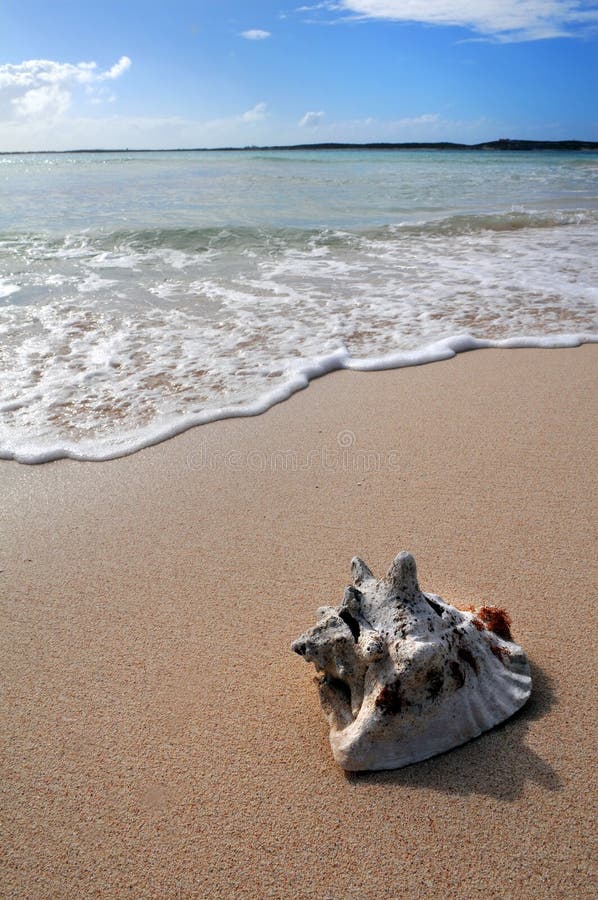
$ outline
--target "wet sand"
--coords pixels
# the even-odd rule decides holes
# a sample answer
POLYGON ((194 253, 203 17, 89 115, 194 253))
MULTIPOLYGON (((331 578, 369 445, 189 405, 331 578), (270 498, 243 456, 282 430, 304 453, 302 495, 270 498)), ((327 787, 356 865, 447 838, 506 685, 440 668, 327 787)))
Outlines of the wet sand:
POLYGON ((344 898, 595 897, 595 747, 596 413, 598 346, 567 350, 484 350, 427 366, 368 374, 338 371, 260 417, 214 423, 127 458, 95 464, 64 461, 35 467, 0 461, 3 507, 0 558, 2 729, 0 895, 8 897, 285 897, 344 898), (507 723, 449 754, 397 771, 347 776, 333 762, 310 666, 289 651, 290 642, 314 622, 317 605, 340 601, 353 554, 361 555, 380 576, 400 549, 411 549, 418 562, 421 585, 454 603, 503 605, 512 615, 514 637, 530 656, 534 693, 526 707, 507 723))

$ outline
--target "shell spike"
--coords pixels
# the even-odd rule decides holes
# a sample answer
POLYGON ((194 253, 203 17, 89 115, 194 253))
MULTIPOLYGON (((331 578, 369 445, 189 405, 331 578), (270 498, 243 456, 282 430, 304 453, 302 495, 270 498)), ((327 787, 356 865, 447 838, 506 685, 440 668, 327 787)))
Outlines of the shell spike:
POLYGON ((363 560, 356 556, 351 560, 351 572, 354 584, 359 585, 364 581, 369 580, 373 578, 373 574, 372 572, 363 560))
POLYGON ((417 570, 414 557, 409 552, 402 551, 394 560, 387 574, 387 578, 398 592, 403 591, 414 592, 419 591, 419 587, 417 579, 417 570))

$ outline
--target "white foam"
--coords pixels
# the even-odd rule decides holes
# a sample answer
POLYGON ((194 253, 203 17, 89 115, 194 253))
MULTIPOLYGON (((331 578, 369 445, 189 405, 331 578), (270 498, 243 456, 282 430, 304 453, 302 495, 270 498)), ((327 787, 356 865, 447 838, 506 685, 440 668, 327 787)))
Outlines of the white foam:
POLYGON ((94 274, 91 274, 77 284, 77 290, 81 293, 94 293, 101 289, 113 286, 113 285, 117 284, 117 280, 102 278, 94 274))
MULTIPOLYGON (((339 369, 370 371, 425 364, 448 359, 459 353, 484 348, 569 348, 598 341, 597 334, 590 334, 527 337, 523 336, 496 341, 476 339, 469 335, 460 335, 436 342, 418 351, 397 353, 372 359, 351 359, 344 347, 311 361, 298 369, 282 384, 251 402, 216 407, 207 412, 168 417, 149 426, 110 435, 101 439, 73 442, 65 440, 48 443, 21 436, 17 442, 5 438, 0 427, 0 458, 11 459, 27 464, 38 464, 65 458, 83 461, 104 461, 128 455, 176 436, 193 427, 224 419, 259 415, 308 386, 311 380, 339 369)), ((0 411, 16 410, 27 404, 26 400, 0 406, 0 411)), ((87 372, 82 376, 84 380, 90 379, 101 372, 87 372)), ((32 393, 29 399, 38 399, 39 395, 32 393)))
POLYGON ((21 289, 19 285, 12 284, 7 282, 0 281, 0 299, 8 298, 7 297, 20 291, 21 289))
POLYGON ((329 245, 322 247, 323 235, 251 257, 224 255, 224 262, 187 252, 184 261, 167 253, 119 252, 118 261, 129 266, 118 278, 98 275, 97 250, 88 239, 86 256, 65 263, 71 268, 59 273, 31 268, 29 290, 45 290, 50 302, 0 308, 0 332, 9 352, 0 361, 0 395, 4 420, 0 427, 0 456, 30 463, 65 457, 86 460, 108 459, 130 453, 201 423, 230 416, 255 415, 307 385, 310 379, 335 368, 367 370, 422 364, 480 347, 569 346, 597 339, 591 325, 598 295, 598 264, 590 251, 596 231, 586 224, 568 226, 564 235, 545 229, 524 236, 503 230, 469 234, 409 233, 358 236, 335 233, 329 245))

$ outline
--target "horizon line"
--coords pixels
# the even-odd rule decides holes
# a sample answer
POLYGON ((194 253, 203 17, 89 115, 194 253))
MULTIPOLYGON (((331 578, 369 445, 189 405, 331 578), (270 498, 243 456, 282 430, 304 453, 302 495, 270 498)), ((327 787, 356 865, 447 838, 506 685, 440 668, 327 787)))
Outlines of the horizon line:
POLYGON ((76 148, 61 150, 26 150, 0 151, 0 156, 11 155, 102 153, 214 152, 232 152, 324 150, 369 150, 373 149, 390 150, 438 149, 475 151, 480 150, 508 150, 519 151, 542 150, 598 150, 598 141, 575 139, 554 140, 502 139, 471 144, 447 141, 427 142, 322 142, 295 144, 227 146, 214 147, 132 148, 127 147, 113 148, 76 148))

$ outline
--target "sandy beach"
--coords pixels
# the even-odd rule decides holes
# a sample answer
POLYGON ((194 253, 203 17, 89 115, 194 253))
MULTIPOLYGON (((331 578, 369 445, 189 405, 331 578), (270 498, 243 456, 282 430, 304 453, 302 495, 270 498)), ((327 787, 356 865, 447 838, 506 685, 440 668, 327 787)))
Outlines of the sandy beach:
POLYGON ((2 729, 0 894, 4 897, 396 898, 443 897, 589 898, 596 896, 595 787, 595 444, 598 346, 567 350, 483 350, 425 366, 367 374, 334 372, 260 417, 212 423, 127 458, 101 463, 58 462, 36 467, 1 461, 2 527, 0 550, 2 729), (529 704, 510 721, 449 754, 394 772, 346 775, 333 762, 311 668, 289 650, 290 642, 313 623, 317 606, 340 601, 356 553, 380 576, 402 548, 416 555, 422 587, 458 604, 500 604, 512 615, 514 636, 530 657, 535 687, 529 704))

